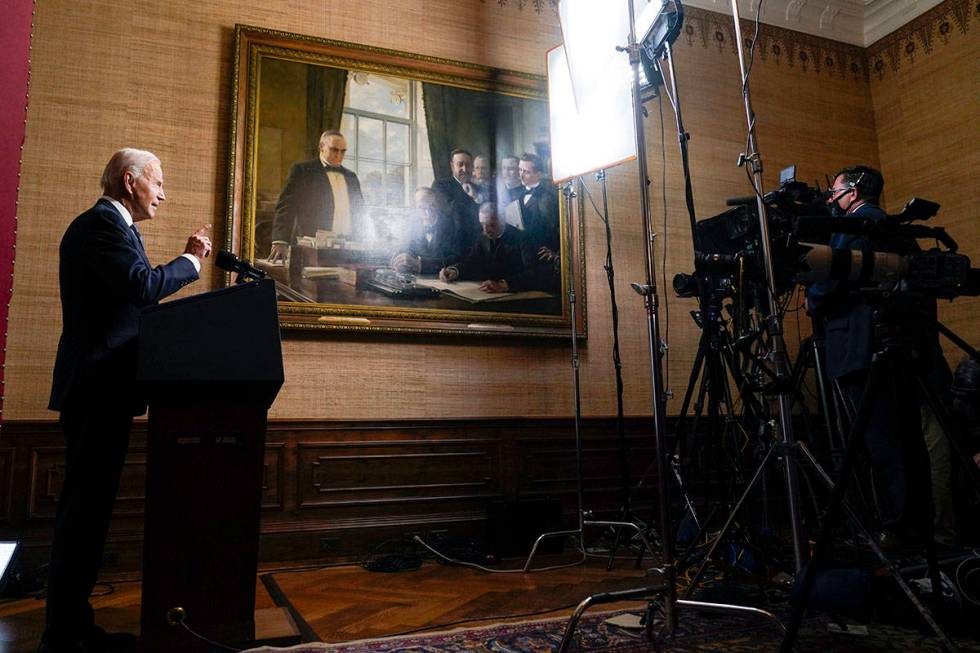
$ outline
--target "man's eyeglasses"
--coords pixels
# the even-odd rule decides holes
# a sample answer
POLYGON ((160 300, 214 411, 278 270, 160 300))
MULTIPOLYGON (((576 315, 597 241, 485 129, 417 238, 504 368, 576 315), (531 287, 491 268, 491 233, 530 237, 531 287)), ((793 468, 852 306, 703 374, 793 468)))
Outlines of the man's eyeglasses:
POLYGON ((833 196, 841 192, 846 192, 855 189, 851 187, 845 187, 843 188, 830 188, 827 192, 829 196, 833 196))

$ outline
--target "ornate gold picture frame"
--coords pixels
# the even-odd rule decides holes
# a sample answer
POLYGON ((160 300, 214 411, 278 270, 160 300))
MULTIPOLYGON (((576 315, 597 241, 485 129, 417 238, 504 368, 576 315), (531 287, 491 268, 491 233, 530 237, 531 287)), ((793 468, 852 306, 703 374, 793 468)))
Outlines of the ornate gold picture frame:
POLYGON ((582 221, 570 219, 559 190, 550 183, 549 144, 545 82, 540 76, 248 26, 236 25, 226 237, 229 248, 277 280, 281 326, 295 329, 551 337, 569 337, 572 324, 567 298, 572 273, 577 297, 576 334, 586 335, 582 221))

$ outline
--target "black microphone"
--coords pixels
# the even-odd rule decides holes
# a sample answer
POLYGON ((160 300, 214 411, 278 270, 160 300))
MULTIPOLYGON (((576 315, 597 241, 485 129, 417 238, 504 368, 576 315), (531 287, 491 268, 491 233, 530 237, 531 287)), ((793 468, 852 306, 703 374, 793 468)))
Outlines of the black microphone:
POLYGON ((258 280, 266 277, 266 272, 253 266, 248 260, 239 258, 229 251, 222 250, 217 253, 215 264, 220 268, 230 272, 237 273, 236 283, 241 283, 248 280, 258 280))

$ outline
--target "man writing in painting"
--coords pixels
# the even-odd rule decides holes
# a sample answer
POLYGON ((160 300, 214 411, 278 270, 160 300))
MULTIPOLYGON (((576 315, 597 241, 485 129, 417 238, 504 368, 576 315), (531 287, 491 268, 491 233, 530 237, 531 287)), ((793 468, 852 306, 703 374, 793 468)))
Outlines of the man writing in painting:
POLYGON ((64 480, 57 507, 48 580, 45 629, 39 649, 40 653, 71 653, 135 650, 136 636, 128 633, 107 633, 95 625, 89 598, 96 581, 129 440, 133 417, 146 411, 145 400, 136 386, 137 338, 140 311, 198 279, 202 259, 212 252, 206 226, 189 236, 183 253, 164 265, 151 267, 136 223, 153 219, 165 198, 160 160, 150 152, 127 148, 113 154, 102 175, 103 196, 70 224, 61 242, 59 272, 63 325, 55 363, 49 409, 58 411, 65 440, 64 480))
POLYGON ((415 202, 417 221, 412 224, 398 252, 392 258, 390 264, 396 271, 415 274, 436 275, 448 262, 457 258, 455 229, 452 220, 443 209, 439 197, 430 188, 422 187, 415 191, 415 202))
POLYGON ((439 276, 442 281, 449 282, 460 280, 481 281, 480 289, 488 293, 517 292, 542 289, 540 263, 536 261, 531 250, 527 247, 521 232, 508 224, 500 217, 494 203, 486 202, 479 207, 479 220, 482 232, 481 236, 460 261, 441 270, 439 276))
POLYGON ((476 241, 480 234, 480 227, 477 214, 479 205, 476 200, 477 192, 472 182, 473 157, 467 150, 456 148, 450 154, 450 169, 452 176, 446 179, 441 179, 434 182, 431 188, 440 196, 453 220, 459 251, 467 251, 476 241))
POLYGON ((323 132, 319 141, 319 155, 317 159, 294 164, 290 171, 276 206, 272 232, 272 244, 268 260, 273 261, 284 261, 299 237, 315 237, 318 230, 330 231, 336 236, 347 236, 355 240, 363 236, 365 230, 364 201, 360 183, 356 174, 342 165, 347 149, 346 139, 339 131, 332 130, 323 132))

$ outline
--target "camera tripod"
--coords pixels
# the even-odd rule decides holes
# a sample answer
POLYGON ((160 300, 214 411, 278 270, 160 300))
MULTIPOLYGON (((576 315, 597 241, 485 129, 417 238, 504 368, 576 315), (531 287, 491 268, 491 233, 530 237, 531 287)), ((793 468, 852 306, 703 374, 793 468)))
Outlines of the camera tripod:
MULTIPOLYGON (((675 433, 675 451, 686 451, 683 455, 675 454, 675 461, 690 457, 690 450, 699 433, 702 417, 707 417, 707 432, 721 443, 723 448, 730 443, 732 450, 739 430, 745 431, 736 410, 737 400, 741 400, 751 423, 759 423, 764 418, 763 407, 750 386, 733 345, 732 337, 724 320, 720 301, 712 291, 700 293, 701 310, 691 312, 692 318, 701 330, 697 352, 683 400, 675 433), (728 379, 729 374, 734 381, 737 397, 733 395, 728 379), (692 414, 688 412, 697 387, 692 414)), ((679 477, 679 482, 685 501, 698 529, 688 548, 679 557, 679 569, 690 565, 690 551, 703 536, 717 511, 715 506, 699 524, 692 502, 679 477)), ((731 459, 732 483, 737 486, 743 481, 740 463, 736 452, 731 459)))
POLYGON ((808 370, 813 369, 816 377, 817 397, 823 418, 827 449, 835 473, 840 470, 845 444, 839 435, 840 430, 834 428, 834 420, 841 412, 839 404, 834 403, 835 411, 831 412, 831 403, 827 396, 828 384, 823 368, 823 335, 818 333, 820 325, 814 322, 814 333, 802 341, 792 372, 793 386, 797 391, 795 398, 799 399, 798 404, 807 417, 809 412, 802 394, 802 390, 808 370))
MULTIPOLYGON (((928 607, 918 598, 895 564, 891 562, 857 518, 845 498, 863 436, 874 420, 883 420, 897 432, 904 433, 905 441, 898 445, 905 449, 908 465, 904 471, 913 479, 919 479, 919 487, 906 490, 914 500, 918 494, 931 492, 928 482, 928 460, 922 439, 918 409, 918 396, 924 397, 942 422, 946 412, 934 389, 926 382, 921 360, 917 360, 911 336, 901 324, 910 318, 907 313, 891 306, 875 310, 875 340, 877 344, 857 412, 849 433, 839 481, 836 485, 825 479, 833 490, 815 546, 814 553, 800 581, 800 599, 797 603, 780 650, 787 653, 792 650, 818 570, 828 550, 837 521, 842 511, 865 534, 869 546, 946 649, 952 651, 959 650, 936 621, 928 607)), ((931 518, 927 509, 917 525, 921 530, 928 572, 934 597, 940 599, 942 592, 931 518)), ((980 359, 978 353, 945 327, 930 318, 936 328, 975 358, 980 359)), ((947 419, 943 425, 951 444, 955 442, 947 419)))

